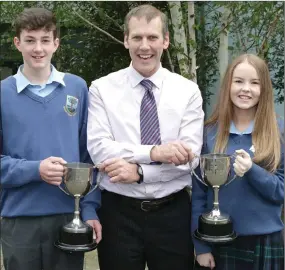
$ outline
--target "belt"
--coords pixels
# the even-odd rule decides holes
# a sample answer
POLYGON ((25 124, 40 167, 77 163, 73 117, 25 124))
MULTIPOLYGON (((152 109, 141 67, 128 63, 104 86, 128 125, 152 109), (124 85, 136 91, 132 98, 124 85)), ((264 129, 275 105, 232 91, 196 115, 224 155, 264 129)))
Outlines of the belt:
POLYGON ((102 194, 107 193, 115 197, 121 201, 119 202, 125 203, 126 205, 134 207, 141 210, 145 212, 155 211, 160 209, 172 202, 180 196, 185 192, 187 192, 185 188, 175 193, 173 193, 169 195, 162 198, 154 199, 140 199, 129 197, 122 195, 110 192, 106 190, 102 190, 102 194))

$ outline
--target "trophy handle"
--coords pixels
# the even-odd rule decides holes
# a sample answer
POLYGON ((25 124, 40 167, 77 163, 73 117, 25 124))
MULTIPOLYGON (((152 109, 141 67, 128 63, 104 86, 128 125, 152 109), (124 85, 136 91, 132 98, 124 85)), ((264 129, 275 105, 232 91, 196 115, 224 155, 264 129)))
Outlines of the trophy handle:
POLYGON ((60 190, 62 190, 66 195, 73 196, 69 194, 65 189, 61 187, 61 184, 58 186, 60 190))
MULTIPOLYGON (((58 186, 60 190, 64 192, 66 195, 71 196, 73 196, 69 194, 65 189, 61 187, 61 184, 58 186)), ((55 164, 61 164, 58 162, 52 162, 55 164)), ((63 177, 62 178, 63 180, 63 177)), ((62 183, 62 182, 61 181, 61 183, 62 183)))
POLYGON ((237 175, 235 174, 232 178, 232 179, 228 181, 225 185, 226 186, 232 182, 232 181, 236 179, 237 175))
MULTIPOLYGON (((103 173, 99 173, 101 172, 98 170, 98 174, 96 180, 96 184, 88 193, 87 195, 86 193, 86 196, 93 192, 93 191, 99 187, 101 182, 103 178, 103 173)), ((93 166, 93 169, 99 169, 99 168, 101 164, 101 163, 98 164, 93 166)))
POLYGON ((98 175, 96 181, 96 185, 92 188, 88 194, 92 192, 99 187, 101 182, 103 178, 103 174, 99 172, 98 171, 98 175))
POLYGON ((201 180, 199 176, 196 174, 194 169, 193 168, 192 163, 195 159, 199 159, 200 157, 198 155, 194 154, 194 157, 192 161, 189 161, 190 173, 191 176, 194 175, 198 181, 199 180, 203 185, 208 186, 202 181, 204 180, 201 180))
MULTIPOLYGON (((231 183, 231 182, 237 178, 237 176, 235 173, 234 175, 231 179, 231 180, 228 181, 225 185, 226 186, 231 183)), ((234 153, 229 157, 232 159, 236 158, 238 155, 236 152, 234 153)))

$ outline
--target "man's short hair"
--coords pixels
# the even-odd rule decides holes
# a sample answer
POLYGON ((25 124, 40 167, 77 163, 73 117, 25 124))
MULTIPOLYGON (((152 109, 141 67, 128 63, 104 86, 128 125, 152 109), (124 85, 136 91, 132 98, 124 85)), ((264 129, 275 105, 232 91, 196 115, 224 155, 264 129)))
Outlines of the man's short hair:
POLYGON ((162 32, 164 37, 168 31, 168 25, 167 16, 162 12, 156 8, 150 5, 141 5, 139 6, 134 8, 129 11, 125 18, 124 25, 124 34, 128 36, 129 32, 129 22, 132 17, 139 18, 145 17, 148 23, 153 19, 159 16, 162 22, 162 32))

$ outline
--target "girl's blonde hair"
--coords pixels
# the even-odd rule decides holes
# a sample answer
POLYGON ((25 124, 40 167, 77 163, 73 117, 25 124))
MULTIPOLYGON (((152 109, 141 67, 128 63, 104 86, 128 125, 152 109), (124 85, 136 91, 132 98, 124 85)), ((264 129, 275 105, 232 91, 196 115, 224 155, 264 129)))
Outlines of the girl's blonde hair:
POLYGON ((224 152, 227 146, 231 121, 233 121, 233 104, 231 100, 230 95, 233 73, 237 65, 246 61, 256 69, 260 82, 260 95, 254 120, 254 129, 252 133, 252 140, 255 150, 253 161, 258 164, 262 165, 262 167, 271 172, 275 171, 279 165, 281 158, 281 137, 274 108, 274 98, 272 85, 268 68, 264 60, 253 54, 243 54, 235 59, 227 68, 220 89, 218 102, 214 111, 210 118, 206 121, 205 126, 210 126, 217 125, 217 134, 214 152, 224 152))

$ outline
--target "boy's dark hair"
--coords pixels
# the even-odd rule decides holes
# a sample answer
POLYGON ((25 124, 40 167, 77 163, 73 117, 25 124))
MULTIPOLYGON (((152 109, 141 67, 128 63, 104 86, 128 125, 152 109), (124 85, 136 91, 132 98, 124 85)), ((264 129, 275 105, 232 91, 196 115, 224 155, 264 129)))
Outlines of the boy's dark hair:
POLYGON ((53 30, 53 35, 54 39, 57 38, 57 34, 56 19, 52 12, 46 9, 42 8, 31 8, 27 9, 23 9, 25 10, 20 14, 19 14, 14 23, 15 30, 16 34, 16 35, 20 40, 20 35, 22 30, 32 31, 33 30, 38 30, 42 29, 48 32, 53 30))

